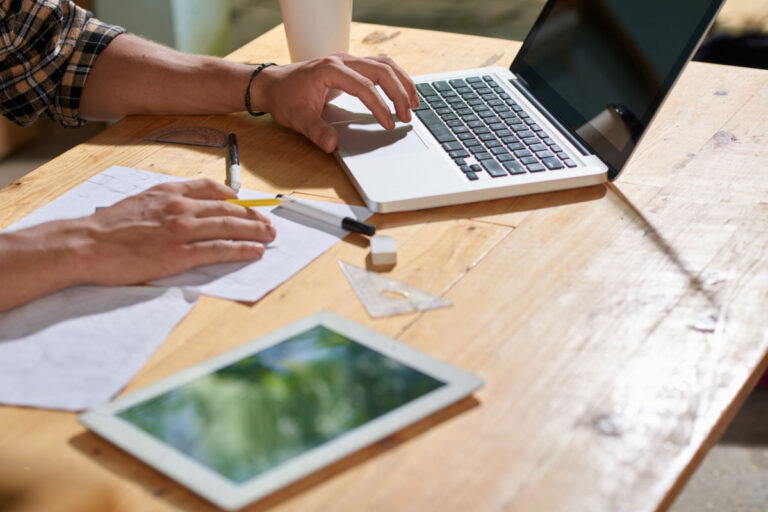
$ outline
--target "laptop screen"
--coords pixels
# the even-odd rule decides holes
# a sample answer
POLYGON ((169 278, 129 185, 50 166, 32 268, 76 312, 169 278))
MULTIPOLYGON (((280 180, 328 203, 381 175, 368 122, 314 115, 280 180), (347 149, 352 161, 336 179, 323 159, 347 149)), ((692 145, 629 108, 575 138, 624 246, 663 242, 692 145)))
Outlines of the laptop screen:
POLYGON ((526 82, 531 93, 562 123, 574 132, 611 167, 609 178, 614 179, 626 162, 683 67, 692 54, 724 0, 550 0, 545 6, 510 69, 526 82))

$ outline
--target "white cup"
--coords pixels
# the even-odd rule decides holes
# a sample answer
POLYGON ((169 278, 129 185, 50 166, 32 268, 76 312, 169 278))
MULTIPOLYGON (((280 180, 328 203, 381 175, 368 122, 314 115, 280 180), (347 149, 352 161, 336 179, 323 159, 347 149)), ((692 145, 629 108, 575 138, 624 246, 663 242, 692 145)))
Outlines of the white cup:
POLYGON ((280 6, 288 44, 292 62, 297 62, 327 56, 337 52, 349 52, 350 31, 352 8, 352 0, 280 0, 280 6))

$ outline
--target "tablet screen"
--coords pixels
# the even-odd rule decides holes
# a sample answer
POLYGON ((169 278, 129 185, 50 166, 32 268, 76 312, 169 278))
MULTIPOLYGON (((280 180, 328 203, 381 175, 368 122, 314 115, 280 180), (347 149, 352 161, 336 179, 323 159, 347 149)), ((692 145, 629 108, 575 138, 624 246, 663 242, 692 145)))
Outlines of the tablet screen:
POLYGON ((119 417, 236 483, 242 483, 295 457, 445 385, 445 383, 388 357, 324 326, 317 326, 257 353, 118 413, 119 417))

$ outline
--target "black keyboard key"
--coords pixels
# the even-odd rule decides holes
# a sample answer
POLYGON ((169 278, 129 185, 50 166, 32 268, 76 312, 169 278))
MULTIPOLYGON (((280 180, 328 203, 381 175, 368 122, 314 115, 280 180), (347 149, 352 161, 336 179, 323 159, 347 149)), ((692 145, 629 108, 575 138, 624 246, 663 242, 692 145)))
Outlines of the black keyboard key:
POLYGON ((545 167, 543 165, 536 163, 537 164, 533 164, 527 165, 527 167, 528 171, 533 172, 540 172, 545 171, 545 167))
POLYGON ((471 109, 467 108, 461 108, 456 110, 456 113, 461 116, 474 114, 473 113, 473 111, 471 109))
POLYGON ((511 151, 516 151, 525 149, 525 145, 519 142, 516 142, 512 143, 508 143, 507 145, 508 149, 513 150, 511 151))
POLYGON ((477 145, 468 145, 469 150, 474 154, 487 153, 486 149, 483 145, 479 144, 477 145))
POLYGON ((485 75, 481 78, 486 82, 495 83, 495 82, 492 76, 490 75, 485 75))
POLYGON ((509 153, 507 149, 503 147, 493 147, 489 149, 491 149, 491 153, 498 156, 503 155, 508 155, 509 153))
POLYGON ((456 92, 449 88, 449 89, 441 91, 439 91, 440 95, 444 98, 449 99, 458 98, 458 94, 456 92))
POLYGON ((450 119, 446 121, 446 124, 451 127, 461 126, 464 124, 458 119, 450 119))
POLYGON ((495 140, 496 140, 496 138, 493 134, 489 133, 483 133, 479 135, 480 140, 486 141, 495 140))
POLYGON ((437 93, 433 87, 429 84, 427 83, 418 83, 420 84, 416 84, 416 87, 419 92, 424 96, 435 95, 437 95, 437 93))
POLYGON ((449 142, 442 144, 443 148, 447 151, 463 150, 463 146, 460 142, 456 141, 452 141, 454 142, 449 142))
POLYGON ((486 119, 486 122, 490 123, 489 124, 489 128, 495 132, 498 132, 502 130, 507 131, 507 128, 505 124, 499 122, 493 123, 486 119))
POLYGON ((467 108, 467 104, 462 100, 458 98, 453 98, 447 100, 448 105, 454 109, 467 108))
POLYGON ((505 105, 496 105, 498 106, 493 106, 493 110, 499 114, 510 111, 509 107, 508 107, 505 105))
POLYGON ((491 118, 497 119, 493 111, 488 110, 486 111, 482 111, 478 112, 478 115, 484 119, 491 118))
POLYGON ((480 172, 482 171, 482 167, 478 164, 472 164, 470 167, 471 171, 474 172, 480 172))
POLYGON ((522 174, 526 174, 527 172, 523 166, 519 163, 514 161, 508 161, 503 164, 507 170, 509 174, 513 175, 522 174))
POLYGON ((565 167, 563 165, 558 159, 554 158, 543 158, 542 161, 547 167, 551 170, 563 169, 565 167))
POLYGON ((517 132, 517 136, 522 139, 529 137, 534 137, 535 135, 532 131, 528 130, 520 130, 522 131, 514 130, 517 132))
POLYGON ((540 159, 547 159, 551 158, 556 160, 553 154, 548 151, 539 151, 541 152, 536 152, 536 156, 540 159))
POLYGON ((486 152, 484 153, 479 153, 475 154, 475 158, 482 163, 486 160, 493 160, 494 158, 490 153, 486 152))
POLYGON ((527 131, 527 127, 523 124, 514 124, 510 125, 510 127, 513 131, 518 132, 527 131))
POLYGON ((481 162, 483 166, 489 174, 493 177, 497 177, 506 176, 507 172, 502 168, 500 164, 494 160, 485 160, 481 162))
POLYGON ((536 124, 533 118, 528 117, 520 116, 523 121, 531 127, 532 130, 533 128, 533 126, 531 126, 536 124))
POLYGON ((482 93, 479 95, 488 102, 490 103, 491 101, 496 100, 497 96, 492 92, 488 91, 490 92, 482 93))
POLYGON ((453 80, 449 80, 450 86, 451 84, 454 88, 467 87, 467 82, 463 79, 451 79, 453 80))
MULTIPOLYGON (((446 81, 437 81, 432 83, 432 86, 438 91, 449 91, 452 89, 446 81)), ((418 84, 417 87, 418 89, 418 84)))
POLYGON ((530 137, 526 137, 522 138, 522 140, 525 144, 530 145, 537 144, 539 141, 538 137, 532 136, 530 137))
POLYGON ((441 115, 441 118, 447 122, 448 121, 458 120, 458 116, 451 112, 441 115))
POLYGON ((483 122, 479 120, 472 120, 474 121, 470 121, 466 124, 471 128, 478 128, 483 127, 485 126, 483 122))
POLYGON ((505 92, 500 92, 499 95, 502 99, 507 100, 512 98, 505 92))
POLYGON ((466 158, 470 156, 469 152, 463 149, 455 151, 451 151, 449 152, 449 156, 454 159, 462 158, 466 158))
MULTIPOLYGON (((436 139, 440 143, 456 141, 456 139, 452 132, 449 129, 438 117, 432 110, 419 110, 415 113, 436 139)), ((465 126, 461 128, 468 130, 465 126)), ((453 128, 458 129, 459 127, 453 128)))
POLYGON ((506 136, 501 136, 501 140, 506 144, 511 144, 518 143, 520 139, 518 139, 512 135, 508 135, 506 136))
POLYGON ((463 141, 465 145, 471 149, 472 147, 481 146, 481 142, 477 139, 470 133, 459 134, 459 136, 463 141))
POLYGON ((523 112, 523 108, 519 105, 517 104, 513 104, 515 105, 511 105, 512 110, 518 113, 518 115, 523 112))
POLYGON ((467 103, 471 106, 473 107, 481 105, 485 106, 484 105, 484 101, 478 98, 476 99, 466 99, 467 103))
POLYGON ((505 127, 504 129, 498 130, 496 131, 496 135, 499 137, 504 138, 511 137, 513 136, 512 132, 505 127))
POLYGON ((489 148, 496 148, 503 147, 501 142, 495 139, 494 140, 490 140, 486 141, 485 146, 489 148))
POLYGON ((566 159, 565 158, 564 163, 568 168, 573 168, 577 166, 577 164, 571 160, 570 159, 566 159))
POLYGON ((422 99, 420 99, 420 103, 418 107, 412 109, 413 111, 426 110, 430 110, 430 107, 428 103, 422 99))
POLYGON ((461 96, 465 96, 474 95, 474 91, 471 88, 467 87, 459 87, 455 89, 461 96))
POLYGON ((481 78, 477 77, 471 77, 466 79, 466 82, 473 84, 477 83, 481 84, 482 82, 481 78))
POLYGON ((433 94, 429 94, 431 95, 426 95, 424 96, 424 100, 431 104, 431 103, 438 102, 442 101, 442 98, 440 96, 433 94))
POLYGON ((560 160, 564 160, 568 158, 568 155, 564 152, 560 151, 562 152, 557 152, 556 155, 560 160))
POLYGON ((476 173, 472 172, 465 173, 465 175, 469 180, 470 180, 474 181, 479 179, 479 178, 476 173))
POLYGON ((464 133, 459 133, 458 136, 460 140, 465 141, 474 139, 473 133, 469 132, 462 132, 464 133))
POLYGON ((456 126, 458 127, 453 127, 451 128, 454 133, 457 134, 468 132, 469 132, 469 129, 465 126, 456 126))
POLYGON ((479 122, 479 118, 474 114, 472 113, 470 114, 462 115, 461 117, 464 121, 468 123, 473 122, 479 122))
MULTIPOLYGON (((465 173, 472 172, 469 166, 464 163, 465 164, 460 164, 460 169, 465 173)), ((458 161, 455 162, 458 164, 458 161)))
POLYGON ((448 114, 452 114, 453 112, 451 109, 446 106, 445 107, 439 108, 435 108, 435 112, 440 116, 444 116, 448 114))
POLYGON ((530 156, 532 157, 527 157, 521 158, 521 162, 525 165, 529 165, 538 163, 538 160, 534 157, 530 156))
POLYGON ((505 154, 497 155, 497 159, 502 162, 513 161, 515 160, 515 158, 512 154, 508 153, 505 154))
POLYGON ((483 126, 475 128, 472 129, 472 130, 475 134, 479 135, 487 133, 490 133, 489 129, 487 127, 483 126))
POLYGON ((541 143, 539 143, 531 145, 530 150, 535 152, 544 151, 548 150, 548 148, 545 144, 541 143))
POLYGON ((529 123, 529 127, 533 130, 538 132, 539 131, 545 131, 539 125, 534 122, 535 123, 529 123))
POLYGON ((495 99, 490 99, 488 102, 489 105, 494 106, 500 106, 505 104, 500 100, 496 99, 495 99))
POLYGON ((547 137, 542 139, 544 143, 550 146, 552 146, 556 144, 554 140, 549 137, 547 137))
POLYGON ((514 151, 514 154, 519 158, 531 157, 532 155, 529 150, 524 149, 520 149, 522 150, 518 150, 514 151))
POLYGON ((559 145, 555 144, 553 144, 552 146, 551 144, 552 151, 556 152, 563 152, 563 150, 559 145))
POLYGON ((475 112, 479 113, 486 112, 486 111, 490 112, 490 108, 486 105, 483 103, 480 104, 472 106, 475 112))

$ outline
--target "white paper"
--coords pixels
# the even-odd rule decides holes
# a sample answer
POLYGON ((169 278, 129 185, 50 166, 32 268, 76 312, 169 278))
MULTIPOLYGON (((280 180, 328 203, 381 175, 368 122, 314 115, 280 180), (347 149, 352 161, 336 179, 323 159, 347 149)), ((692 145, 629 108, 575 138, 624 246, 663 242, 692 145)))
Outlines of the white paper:
MULTIPOLYGON (((277 239, 268 246, 262 259, 255 262, 209 265, 154 282, 162 286, 186 286, 195 288, 204 294, 235 300, 252 302, 258 300, 319 256, 348 233, 340 227, 336 228, 277 207, 258 208, 263 215, 270 218, 277 231, 277 239)), ((107 206, 160 183, 185 180, 178 177, 115 166, 104 171, 59 197, 9 228, 13 230, 52 220, 78 217, 92 214, 96 207, 107 206)), ((325 208, 363 221, 372 214, 367 208, 326 202, 317 202, 325 208)), ((254 199, 274 196, 261 192, 241 190, 238 196, 242 199, 254 199)))
POLYGON ((0 402, 5 404, 71 410, 83 410, 105 403, 124 387, 193 307, 199 295, 191 290, 150 287, 90 287, 68 289, 0 314, 0 402))

